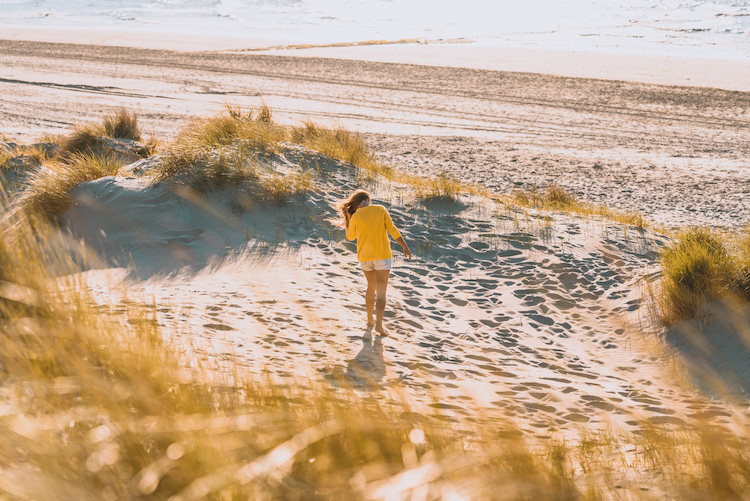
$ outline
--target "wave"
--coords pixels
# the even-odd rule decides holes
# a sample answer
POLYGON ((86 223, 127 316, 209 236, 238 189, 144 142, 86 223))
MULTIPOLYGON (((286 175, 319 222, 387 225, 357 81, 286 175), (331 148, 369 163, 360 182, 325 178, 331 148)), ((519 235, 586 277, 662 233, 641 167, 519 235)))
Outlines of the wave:
POLYGON ((467 38, 487 43, 554 48, 653 51, 654 42, 669 42, 669 32, 689 38, 693 46, 720 53, 750 54, 750 0, 572 0, 565 2, 546 0, 527 0, 523 2, 500 2, 490 5, 484 0, 462 0, 460 11, 456 9, 454 0, 174 0, 105 0, 94 2, 87 0, 11 0, 3 2, 0 22, 34 27, 57 26, 80 27, 127 27, 136 25, 186 30, 206 34, 218 33, 278 41, 289 44, 318 44, 387 39, 422 38, 427 40, 467 38), (629 40, 624 46, 620 41, 603 43, 600 39, 629 40))

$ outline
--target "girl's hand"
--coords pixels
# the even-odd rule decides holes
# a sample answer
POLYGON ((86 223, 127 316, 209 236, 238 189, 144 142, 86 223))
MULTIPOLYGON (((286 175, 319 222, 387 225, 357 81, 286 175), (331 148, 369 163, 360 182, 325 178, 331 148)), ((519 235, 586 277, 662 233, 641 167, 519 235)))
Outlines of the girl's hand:
POLYGON ((404 245, 403 250, 404 253, 407 259, 407 260, 411 260, 412 256, 412 254, 408 246, 404 245))
POLYGON ((396 241, 402 248, 407 260, 411 260, 412 256, 412 254, 408 246, 404 240, 403 237, 399 237, 396 241))

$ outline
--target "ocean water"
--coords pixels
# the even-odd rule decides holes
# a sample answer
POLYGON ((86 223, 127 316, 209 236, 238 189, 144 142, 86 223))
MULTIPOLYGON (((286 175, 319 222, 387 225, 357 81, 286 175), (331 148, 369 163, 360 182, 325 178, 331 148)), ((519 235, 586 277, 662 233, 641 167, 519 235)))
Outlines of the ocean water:
POLYGON ((248 41, 263 40, 278 44, 311 44, 419 38, 427 40, 466 39, 479 44, 512 47, 706 57, 717 59, 750 59, 750 0, 343 0, 0 0, 0 34, 14 26, 84 28, 88 27, 214 34, 246 37, 248 41))

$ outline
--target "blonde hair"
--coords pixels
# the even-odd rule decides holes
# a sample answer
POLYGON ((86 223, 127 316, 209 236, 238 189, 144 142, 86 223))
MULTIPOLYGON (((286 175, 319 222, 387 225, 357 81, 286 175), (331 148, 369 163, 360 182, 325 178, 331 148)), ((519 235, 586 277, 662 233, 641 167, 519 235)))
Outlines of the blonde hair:
POLYGON ((343 218, 343 224, 346 226, 349 220, 359 207, 362 202, 371 198, 368 192, 364 190, 356 190, 349 198, 348 200, 339 204, 338 207, 343 218))

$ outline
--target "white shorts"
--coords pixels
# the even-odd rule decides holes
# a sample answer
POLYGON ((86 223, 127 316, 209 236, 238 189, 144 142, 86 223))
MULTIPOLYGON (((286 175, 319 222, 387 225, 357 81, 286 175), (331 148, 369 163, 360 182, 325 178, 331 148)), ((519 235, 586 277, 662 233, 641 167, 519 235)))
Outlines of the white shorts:
POLYGON ((391 269, 392 259, 386 259, 384 260, 365 261, 361 262, 361 266, 363 271, 373 271, 375 270, 380 271, 389 270, 391 269))

